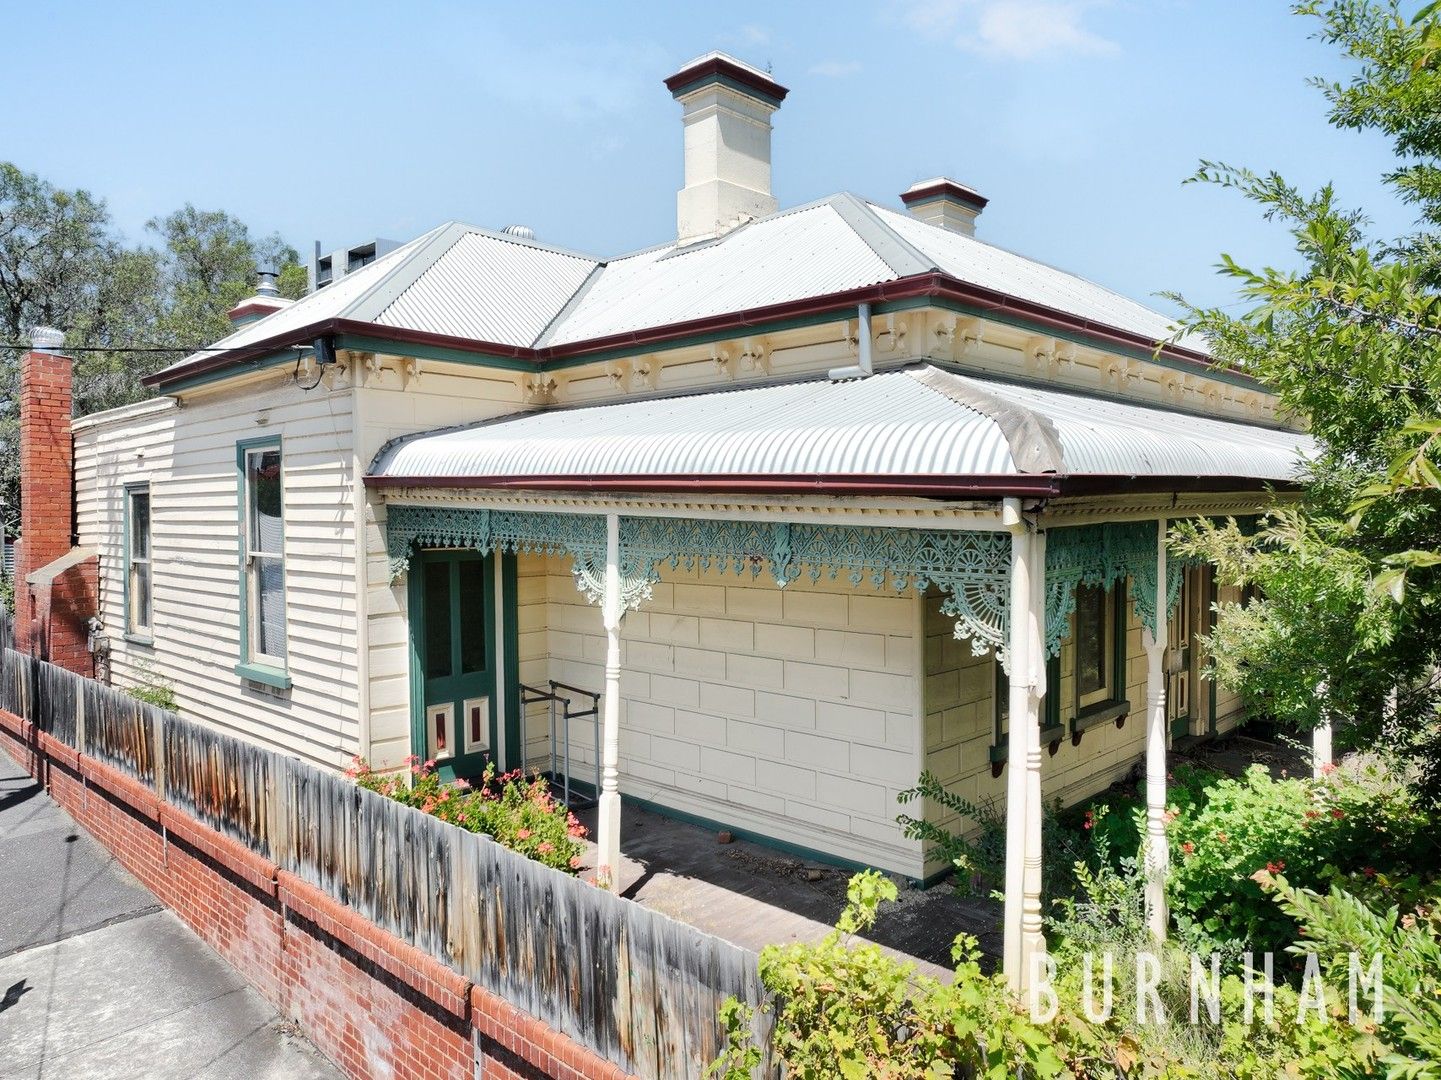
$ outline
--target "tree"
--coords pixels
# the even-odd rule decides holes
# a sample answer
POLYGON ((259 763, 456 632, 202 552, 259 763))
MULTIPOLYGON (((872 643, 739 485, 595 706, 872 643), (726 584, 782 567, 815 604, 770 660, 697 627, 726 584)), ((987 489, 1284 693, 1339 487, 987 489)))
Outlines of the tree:
POLYGON ((1416 231, 1400 238, 1373 238, 1364 210, 1342 206, 1331 186, 1306 194, 1280 176, 1204 161, 1194 179, 1235 189, 1258 205, 1265 219, 1285 225, 1294 239, 1299 269, 1252 269, 1225 255, 1220 268, 1253 306, 1242 314, 1188 306, 1187 327, 1208 335, 1218 359, 1256 376, 1279 396, 1282 406, 1304 419, 1321 446, 1299 505, 1276 511, 1253 537, 1232 526, 1197 525, 1180 530, 1179 547, 1217 562, 1223 582, 1259 586, 1263 598, 1248 607, 1222 605, 1211 644, 1218 677, 1240 689, 1254 708, 1309 728, 1324 717, 1345 718, 1355 743, 1396 750, 1417 766, 1432 797, 1441 796, 1441 739, 1436 718, 1441 699, 1441 476, 1425 470, 1428 423, 1441 414, 1441 196, 1441 31, 1435 3, 1407 19, 1396 0, 1315 0, 1294 10, 1319 22, 1318 37, 1358 64, 1350 82, 1319 82, 1336 128, 1380 131, 1392 139, 1397 163, 1385 178, 1392 192, 1418 211, 1416 231))
POLYGON ((0 162, 0 511, 13 529, 18 519, 18 348, 37 324, 62 328, 76 350, 74 394, 77 415, 129 404, 148 396, 140 378, 230 333, 226 312, 253 291, 257 266, 279 272, 283 295, 296 299, 305 292, 305 272, 294 249, 276 235, 254 239, 246 225, 223 211, 201 211, 190 205, 147 224, 161 246, 128 247, 118 240, 104 202, 83 189, 64 190, 7 162, 0 162))

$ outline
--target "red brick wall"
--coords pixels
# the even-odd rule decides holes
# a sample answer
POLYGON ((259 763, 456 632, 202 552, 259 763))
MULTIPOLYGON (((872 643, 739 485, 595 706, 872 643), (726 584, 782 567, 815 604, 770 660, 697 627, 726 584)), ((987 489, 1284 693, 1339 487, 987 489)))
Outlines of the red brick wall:
POLYGON ((16 644, 21 651, 35 652, 68 669, 86 675, 94 674, 87 647, 87 621, 97 610, 98 562, 93 558, 67 571, 49 587, 25 585, 25 576, 71 551, 73 536, 72 359, 63 356, 32 350, 21 357, 20 412, 21 537, 16 554, 16 644))
POLYGON ((33 730, 33 725, 0 711, 0 748, 46 783, 54 799, 284 1015, 296 1022, 316 1047, 351 1077, 512 1080, 624 1080, 622 1070, 374 925, 330 897, 161 800, 138 782, 33 730))

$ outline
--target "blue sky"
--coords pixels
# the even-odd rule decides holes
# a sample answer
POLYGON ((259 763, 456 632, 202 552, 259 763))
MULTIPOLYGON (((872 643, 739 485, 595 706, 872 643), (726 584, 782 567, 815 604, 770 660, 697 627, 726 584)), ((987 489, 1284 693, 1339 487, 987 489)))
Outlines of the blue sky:
POLYGON ((982 237, 1167 308, 1154 294, 1175 289, 1203 302, 1229 302, 1229 288, 1212 270, 1221 250, 1255 262, 1287 263, 1287 242, 1235 195, 1181 183, 1202 156, 1279 171, 1306 187, 1333 179, 1346 199, 1368 207, 1382 235, 1405 230, 1411 215, 1386 199, 1378 181, 1390 154, 1381 138, 1331 131, 1311 74, 1344 77, 1348 71, 1279 0, 886 0, 818 3, 448 3, 430 2, 252 3, 15 4, 4 19, 13 48, 0 68, 0 155, 63 186, 84 186, 107 199, 117 223, 132 240, 142 238, 144 221, 186 203, 232 211, 263 233, 276 229, 303 252, 318 238, 330 249, 380 235, 405 240, 450 217, 492 227, 523 221, 546 241, 606 256, 670 239, 681 172, 680 111, 660 82, 688 58, 717 47, 772 71, 792 92, 774 122, 774 188, 783 207, 845 189, 891 205, 914 180, 947 173, 992 199, 978 226, 982 237))

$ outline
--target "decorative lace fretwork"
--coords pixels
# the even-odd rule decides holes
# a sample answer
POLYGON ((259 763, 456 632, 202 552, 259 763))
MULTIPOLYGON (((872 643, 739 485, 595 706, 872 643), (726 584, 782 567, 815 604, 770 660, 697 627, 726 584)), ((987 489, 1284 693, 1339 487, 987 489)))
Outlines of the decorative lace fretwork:
MULTIPOLYGON (((1111 523, 1054 529, 1047 532, 1046 557, 1046 655, 1059 656, 1062 641, 1068 634, 1076 603, 1076 587, 1086 585, 1107 588, 1129 577, 1132 583, 1130 591, 1135 610, 1142 623, 1155 634, 1156 628, 1157 563, 1158 525, 1154 520, 1128 523, 1111 523)), ((1168 597, 1171 593, 1173 571, 1168 574, 1168 597)), ((1175 588, 1179 591, 1179 576, 1175 588)))
MULTIPOLYGON (((661 567, 725 571, 757 577, 766 565, 781 588, 800 578, 844 580, 856 586, 869 581, 872 587, 924 591, 933 584, 945 593, 941 610, 956 621, 956 637, 969 640, 976 656, 993 650, 1004 665, 1009 621, 1010 538, 1006 533, 948 531, 679 518, 625 517, 620 522, 620 571, 623 604, 631 609, 650 597, 661 567)), ((405 573, 416 545, 570 556, 578 586, 593 603, 603 596, 605 565, 605 521, 603 516, 392 505, 387 516, 387 546, 393 577, 405 573)))

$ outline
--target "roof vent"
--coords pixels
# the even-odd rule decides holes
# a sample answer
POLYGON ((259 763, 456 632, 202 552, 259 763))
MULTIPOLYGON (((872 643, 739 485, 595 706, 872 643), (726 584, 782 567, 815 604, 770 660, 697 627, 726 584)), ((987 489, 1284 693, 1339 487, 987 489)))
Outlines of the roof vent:
POLYGON ((534 231, 531 227, 521 224, 510 224, 503 227, 501 233, 512 236, 524 240, 535 240, 535 235, 534 231))
POLYGON ((918 219, 951 231, 974 236, 976 220, 989 201, 973 189, 947 177, 937 177, 914 184, 901 195, 901 199, 909 212, 918 219))
POLYGON ((280 296, 277 283, 278 275, 274 270, 257 270, 257 278, 256 295, 262 297, 276 297, 280 296))

